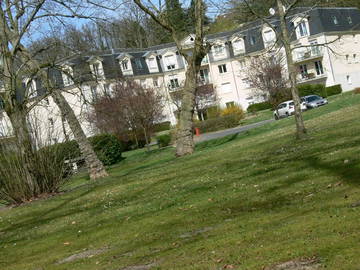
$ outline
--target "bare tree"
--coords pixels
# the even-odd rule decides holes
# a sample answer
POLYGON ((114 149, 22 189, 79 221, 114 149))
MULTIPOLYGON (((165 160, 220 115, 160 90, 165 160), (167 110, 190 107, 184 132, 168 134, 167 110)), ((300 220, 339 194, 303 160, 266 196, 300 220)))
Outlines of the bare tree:
POLYGON ((164 104, 163 102, 164 98, 160 93, 153 89, 144 87, 132 80, 124 80, 126 79, 117 81, 111 94, 101 97, 94 105, 94 114, 92 117, 99 129, 115 134, 120 137, 126 136, 129 132, 132 133, 137 142, 140 131, 146 142, 146 145, 149 147, 151 135, 155 124, 160 122, 164 119, 163 110, 164 104))
POLYGON ((263 54, 259 56, 251 58, 249 66, 246 70, 248 81, 252 88, 258 98, 266 98, 271 104, 274 109, 277 106, 279 102, 282 102, 284 98, 289 96, 287 94, 288 80, 286 77, 285 61, 286 61, 281 53, 276 54, 263 54))
MULTIPOLYGON (((147 6, 142 0, 133 0, 143 11, 149 15, 160 25, 166 30, 170 32, 179 52, 185 59, 187 63, 186 79, 183 89, 184 93, 182 97, 181 108, 177 132, 176 147, 176 156, 182 156, 192 154, 194 150, 193 131, 193 117, 195 101, 195 93, 198 80, 198 76, 202 61, 212 46, 204 41, 204 0, 195 0, 194 18, 195 24, 195 34, 193 38, 193 47, 187 47, 182 44, 183 39, 191 33, 184 31, 183 27, 177 25, 180 22, 175 22, 168 12, 163 12, 153 4, 147 6)), ((167 4, 169 1, 165 1, 167 4)))
POLYGON ((25 44, 29 41, 33 31, 39 30, 39 27, 54 21, 65 23, 66 19, 73 18, 89 18, 95 15, 89 7, 104 8, 100 1, 93 1, 85 7, 83 0, 73 1, 39 0, 40 1, 17 0, 9 0, 2 3, 0 10, 0 44, 1 66, 1 79, 3 86, 0 96, 3 101, 3 107, 10 120, 20 153, 24 158, 24 170, 26 173, 29 184, 34 181, 39 175, 35 170, 36 166, 32 166, 36 160, 34 157, 34 147, 27 121, 27 115, 45 95, 38 96, 33 84, 38 78, 41 82, 49 95, 56 87, 52 82, 51 76, 48 71, 52 64, 38 61, 38 51, 34 52, 26 48, 25 44))

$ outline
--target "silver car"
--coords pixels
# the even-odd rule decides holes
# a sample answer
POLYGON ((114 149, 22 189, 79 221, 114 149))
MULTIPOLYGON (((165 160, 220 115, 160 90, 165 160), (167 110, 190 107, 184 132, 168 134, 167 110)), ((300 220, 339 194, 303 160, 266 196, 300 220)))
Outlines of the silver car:
POLYGON ((306 105, 307 108, 310 109, 314 108, 328 104, 328 103, 327 99, 321 97, 317 95, 307 95, 309 96, 302 97, 302 101, 304 101, 306 105))

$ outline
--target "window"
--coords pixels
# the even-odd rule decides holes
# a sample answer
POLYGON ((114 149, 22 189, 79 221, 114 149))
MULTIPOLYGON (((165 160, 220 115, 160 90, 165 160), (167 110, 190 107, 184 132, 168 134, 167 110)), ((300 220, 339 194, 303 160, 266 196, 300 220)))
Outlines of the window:
POLYGON ((98 77, 99 77, 100 73, 99 72, 99 65, 100 67, 99 63, 94 63, 93 66, 93 71, 95 76, 98 77))
POLYGON ((316 61, 315 64, 316 74, 318 75, 322 75, 324 74, 322 62, 320 61, 316 61))
POLYGON ((169 56, 165 56, 164 60, 167 70, 170 70, 175 69, 175 56, 173 55, 167 55, 169 56))
POLYGON ((226 64, 222 64, 224 65, 218 65, 219 73, 222 73, 220 74, 225 73, 227 72, 227 69, 226 64))
POLYGON ((152 69, 157 68, 157 66, 156 59, 154 58, 149 58, 148 60, 149 68, 152 69))
POLYGON ((347 82, 350 86, 352 84, 352 80, 350 75, 348 75, 346 76, 347 82))
POLYGON ((221 84, 221 92, 223 93, 227 93, 232 91, 231 84, 232 83, 229 82, 221 84))
POLYGON ((268 43, 272 42, 276 40, 276 36, 274 31, 270 29, 268 30, 263 33, 264 39, 265 42, 268 43))
POLYGON ((243 85, 244 83, 245 88, 251 88, 251 83, 249 79, 250 78, 245 78, 243 79, 242 80, 243 85))
POLYGON ((299 69, 300 68, 301 77, 303 78, 303 79, 308 77, 308 74, 307 65, 305 64, 301 65, 300 65, 299 69))
POLYGON ((351 64, 351 59, 349 55, 346 55, 345 57, 348 64, 351 64))
POLYGON ((246 67, 246 63, 245 60, 241 60, 238 62, 241 70, 242 70, 246 67))
POLYGON ((224 52, 224 46, 222 45, 214 45, 213 49, 216 56, 217 55, 222 55, 224 52))
POLYGON ((93 100, 97 100, 97 86, 95 85, 96 86, 92 86, 90 87, 92 98, 93 100))
POLYGON ((138 69, 142 69, 143 67, 142 63, 140 58, 136 58, 135 60, 135 64, 138 69))
POLYGON ((227 102, 226 105, 227 108, 235 107, 235 102, 233 101, 229 102, 227 102))
POLYGON ((353 22, 351 16, 348 16, 347 19, 349 24, 352 24, 353 22))
POLYGON ((334 24, 337 25, 339 24, 338 20, 336 16, 333 16, 332 19, 334 24))
POLYGON ((354 63, 358 63, 357 54, 353 54, 353 61, 354 63))
POLYGON ((159 86, 158 82, 158 78, 153 78, 153 83, 154 87, 158 87, 159 86))
POLYGON ((238 52, 240 51, 244 51, 245 49, 244 47, 244 43, 242 39, 237 39, 239 40, 236 40, 233 42, 232 43, 234 51, 238 52))
POLYGON ((300 37, 308 36, 308 33, 307 24, 305 20, 301 20, 303 21, 299 22, 297 26, 298 30, 299 37, 300 37))
POLYGON ((51 128, 52 127, 54 126, 54 122, 53 118, 49 118, 48 120, 51 128))
POLYGON ((129 69, 128 64, 128 60, 123 60, 121 63, 123 71, 124 70, 128 70, 129 69))
POLYGON ((170 85, 169 85, 171 89, 174 89, 179 88, 179 83, 177 78, 173 78, 175 79, 170 79, 170 85))
POLYGON ((103 85, 104 91, 105 94, 109 94, 110 92, 110 85, 109 84, 105 84, 103 85))
POLYGON ((209 81, 208 69, 202 69, 199 74, 201 82, 206 83, 210 82, 209 81))
POLYGON ((255 36, 250 36, 250 45, 255 45, 256 41, 256 40, 255 36))
POLYGON ((311 41, 310 40, 310 45, 313 45, 310 48, 311 56, 316 56, 320 54, 320 47, 318 46, 318 42, 315 40, 311 41))

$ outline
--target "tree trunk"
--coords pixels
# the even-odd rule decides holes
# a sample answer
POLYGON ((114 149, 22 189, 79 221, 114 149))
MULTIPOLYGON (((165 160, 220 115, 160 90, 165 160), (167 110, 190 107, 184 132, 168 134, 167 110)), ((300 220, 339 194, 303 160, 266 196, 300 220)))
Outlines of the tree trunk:
POLYGON ((184 93, 182 99, 181 109, 179 119, 179 123, 176 136, 176 156, 182 156, 194 153, 193 128, 193 117, 195 102, 196 78, 197 70, 195 64, 190 62, 187 69, 186 73, 186 77, 185 84, 183 89, 184 93))
POLYGON ((98 158, 87 138, 74 112, 62 94, 58 91, 54 91, 52 94, 54 101, 57 105, 67 121, 74 135, 75 139, 79 145, 80 150, 84 158, 90 177, 90 179, 94 180, 98 178, 104 177, 108 175, 102 163, 98 158))
POLYGON ((26 182, 28 186, 31 193, 29 197, 34 197, 39 192, 36 179, 40 176, 33 170, 33 165, 36 161, 32 144, 31 137, 26 117, 26 113, 21 106, 17 106, 9 110, 5 110, 10 120, 16 140, 19 156, 22 160, 23 169, 25 173, 26 182))
POLYGON ((144 126, 143 128, 145 139, 147 151, 150 152, 150 145, 147 132, 146 133, 146 129, 144 126))
POLYGON ((296 139, 301 139, 305 137, 307 132, 304 123, 301 110, 301 104, 298 92, 296 79, 297 73, 294 63, 292 55, 291 45, 288 32, 285 15, 285 12, 283 8, 283 4, 281 0, 277 0, 277 5, 280 18, 281 32, 282 39, 286 54, 291 90, 292 98, 294 102, 295 109, 296 135, 296 139))

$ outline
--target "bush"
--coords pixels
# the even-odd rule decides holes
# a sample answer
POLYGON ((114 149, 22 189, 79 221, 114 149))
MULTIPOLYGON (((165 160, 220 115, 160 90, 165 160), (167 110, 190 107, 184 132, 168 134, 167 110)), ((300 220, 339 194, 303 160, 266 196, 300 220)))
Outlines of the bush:
POLYGON ((169 145, 171 141, 171 137, 172 138, 170 134, 163 134, 165 135, 160 135, 156 137, 157 142, 160 148, 161 147, 165 147, 169 145))
POLYGON ((271 103, 269 102, 262 102, 260 103, 252 104, 247 108, 247 112, 252 113, 253 113, 264 110, 271 109, 272 107, 271 103))
POLYGON ((154 125, 154 132, 159 132, 163 131, 170 130, 171 126, 171 122, 170 121, 166 121, 166 122, 159 123, 154 125))
POLYGON ((339 85, 329 86, 331 87, 326 87, 327 96, 337 95, 338 94, 342 93, 342 88, 340 84, 339 85))
POLYGON ((123 145, 122 144, 119 139, 115 136, 110 134, 100 134, 102 135, 97 135, 89 138, 89 140, 93 147, 99 159, 100 160, 101 160, 104 165, 112 165, 122 160, 123 145))
POLYGON ((60 158, 56 151, 50 147, 46 147, 34 152, 30 165, 32 174, 30 178, 25 169, 25 165, 30 163, 20 154, 19 148, 12 151, 0 152, 0 201, 2 200, 12 204, 19 204, 40 196, 40 195, 58 192, 60 187, 67 179, 64 175, 65 167, 64 160, 60 158))
POLYGON ((299 93, 299 95, 300 97, 310 95, 318 95, 323 97, 327 97, 327 92, 325 86, 322 84, 305 84, 303 85, 299 85, 297 86, 299 93))
POLYGON ((231 128, 235 127, 239 125, 239 116, 234 114, 228 114, 230 115, 221 116, 216 118, 212 118, 204 121, 201 121, 194 123, 194 128, 199 128, 201 133, 211 132, 214 131, 231 128))
POLYGON ((222 116, 235 115, 233 116, 238 117, 238 121, 240 121, 243 117, 244 119, 244 112, 240 106, 234 105, 236 106, 231 106, 222 110, 221 109, 220 115, 222 116))

